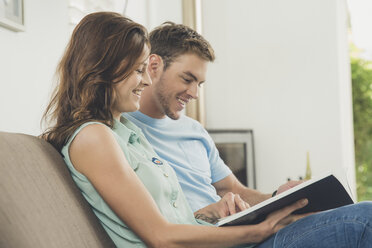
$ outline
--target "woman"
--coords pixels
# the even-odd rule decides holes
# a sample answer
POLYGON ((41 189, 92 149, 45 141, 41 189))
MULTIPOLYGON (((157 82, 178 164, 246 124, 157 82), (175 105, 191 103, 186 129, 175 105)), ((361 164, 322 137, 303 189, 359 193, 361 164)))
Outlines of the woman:
MULTIPOLYGON (((173 170, 166 162, 159 159, 141 132, 135 125, 121 117, 121 113, 138 110, 142 90, 151 83, 147 70, 149 51, 149 44, 145 28, 115 13, 103 12, 88 15, 77 25, 67 48, 58 68, 59 84, 44 116, 54 121, 55 125, 44 133, 43 137, 55 146, 62 153, 73 178, 103 226, 118 247, 142 247, 146 245, 153 247, 226 247, 241 244, 260 242, 287 224, 294 221, 295 217, 287 217, 290 213, 304 206, 306 202, 301 201, 271 215, 263 222, 258 225, 220 228, 197 222, 186 201, 173 170)), ((236 201, 237 209, 245 209, 244 203, 236 201)))

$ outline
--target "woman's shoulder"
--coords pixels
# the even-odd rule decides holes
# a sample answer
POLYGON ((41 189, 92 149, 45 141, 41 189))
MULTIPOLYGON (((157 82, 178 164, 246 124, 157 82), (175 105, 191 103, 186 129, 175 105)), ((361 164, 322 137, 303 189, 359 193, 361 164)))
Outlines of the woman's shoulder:
POLYGON ((71 141, 72 145, 76 144, 80 146, 83 145, 93 145, 97 146, 98 144, 102 144, 108 138, 112 136, 112 132, 110 128, 108 126, 101 122, 88 122, 83 124, 75 131, 75 133, 73 138, 71 141))
POLYGON ((93 163, 104 160, 104 157, 110 157, 114 156, 118 151, 117 147, 117 143, 112 131, 109 127, 104 124, 100 123, 90 123, 80 127, 74 138, 71 142, 68 148, 69 157, 71 161, 74 165, 75 169, 81 173, 87 170, 93 163))

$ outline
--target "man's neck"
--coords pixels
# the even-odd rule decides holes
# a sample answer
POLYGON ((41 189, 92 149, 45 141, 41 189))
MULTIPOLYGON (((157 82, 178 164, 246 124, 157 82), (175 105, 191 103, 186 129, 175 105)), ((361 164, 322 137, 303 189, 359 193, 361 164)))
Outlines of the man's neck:
POLYGON ((154 111, 150 105, 148 108, 142 105, 141 105, 140 109, 138 110, 142 113, 152 118, 158 119, 162 119, 166 117, 166 115, 161 113, 158 113, 155 109, 154 111))
POLYGON ((144 93, 143 91, 143 95, 141 98, 140 102, 140 106, 139 111, 144 114, 152 118, 158 119, 162 119, 166 117, 166 116, 158 107, 158 106, 152 97, 151 92, 146 92, 146 89, 144 93))

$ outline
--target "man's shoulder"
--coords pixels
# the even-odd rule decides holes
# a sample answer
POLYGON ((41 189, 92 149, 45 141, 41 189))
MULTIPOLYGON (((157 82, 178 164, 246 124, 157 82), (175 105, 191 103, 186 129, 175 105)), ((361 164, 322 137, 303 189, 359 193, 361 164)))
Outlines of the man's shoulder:
POLYGON ((122 113, 122 116, 126 118, 127 119, 133 120, 133 119, 137 120, 138 117, 135 117, 139 114, 136 112, 124 112, 126 113, 122 113))
POLYGON ((126 119, 130 121, 136 125, 142 128, 144 126, 152 126, 155 119, 152 118, 138 111, 134 112, 130 112, 124 113, 121 115, 126 119))
POLYGON ((203 130, 203 127, 200 122, 188 116, 184 115, 182 115, 178 121, 183 124, 186 124, 199 129, 202 128, 203 130))
POLYGON ((141 128, 147 127, 151 127, 151 129, 159 129, 164 130, 164 128, 169 130, 194 130, 200 132, 204 132, 204 128, 201 123, 194 119, 185 115, 181 115, 179 119, 173 120, 168 117, 161 119, 154 119, 138 111, 136 112, 128 113, 124 113, 123 116, 127 119, 133 122, 141 128))

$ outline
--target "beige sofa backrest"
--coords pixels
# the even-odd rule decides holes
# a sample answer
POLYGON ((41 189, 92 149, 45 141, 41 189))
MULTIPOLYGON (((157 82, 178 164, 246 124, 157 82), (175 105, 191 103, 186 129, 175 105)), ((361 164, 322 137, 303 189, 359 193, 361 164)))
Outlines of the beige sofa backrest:
POLYGON ((113 243, 101 226, 73 181, 61 156, 50 144, 36 137, 28 135, 0 132, 0 247, 15 248, 30 247, 34 248, 75 247, 114 247, 113 243))

